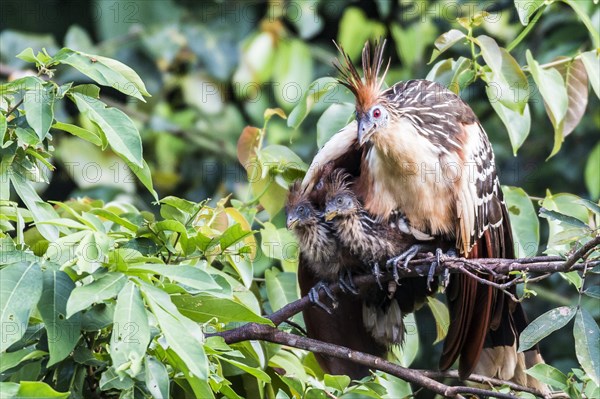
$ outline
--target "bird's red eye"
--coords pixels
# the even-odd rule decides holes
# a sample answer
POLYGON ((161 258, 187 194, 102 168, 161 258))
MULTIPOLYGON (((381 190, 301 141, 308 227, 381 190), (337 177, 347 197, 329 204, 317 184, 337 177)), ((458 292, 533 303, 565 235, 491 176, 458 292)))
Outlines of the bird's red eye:
POLYGON ((375 118, 379 118, 381 115, 381 110, 377 108, 373 111, 373 115, 375 118))

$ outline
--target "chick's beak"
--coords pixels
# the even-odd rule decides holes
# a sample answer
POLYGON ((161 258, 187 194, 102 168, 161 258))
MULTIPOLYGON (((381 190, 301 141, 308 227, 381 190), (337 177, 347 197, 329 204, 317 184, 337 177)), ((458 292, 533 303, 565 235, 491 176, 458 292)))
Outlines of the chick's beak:
POLYGON ((358 121, 358 141, 360 146, 362 146, 369 141, 374 132, 373 123, 364 118, 360 118, 358 121))
POLYGON ((338 214, 338 211, 335 209, 331 209, 327 208, 325 212, 324 217, 326 221, 330 221, 335 218, 338 214))
POLYGON ((299 221, 300 220, 296 217, 292 216, 288 216, 286 222, 286 226, 288 230, 290 230, 294 228, 297 224, 299 221))

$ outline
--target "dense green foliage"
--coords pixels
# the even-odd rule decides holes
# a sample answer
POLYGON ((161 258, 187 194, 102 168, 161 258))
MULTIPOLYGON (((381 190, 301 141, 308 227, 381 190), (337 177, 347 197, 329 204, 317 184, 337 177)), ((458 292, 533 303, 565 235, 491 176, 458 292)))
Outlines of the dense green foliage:
MULTIPOLYGON (((355 386, 344 376, 324 376, 312 355, 293 348, 253 341, 230 346, 210 334, 251 322, 272 324, 265 316, 299 297, 296 282, 297 250, 293 236, 284 228, 282 209, 289 184, 304 174, 313 151, 352 118, 352 96, 334 81, 332 37, 357 61, 365 40, 388 36, 392 65, 386 82, 425 77, 441 82, 462 95, 480 117, 493 142, 509 208, 519 257, 540 253, 564 255, 598 235, 600 223, 599 61, 598 8, 591 2, 518 0, 482 9, 466 3, 432 2, 319 3, 219 4, 184 5, 167 2, 92 2, 96 17, 87 26, 94 38, 76 24, 67 30, 60 50, 53 37, 6 30, 0 34, 2 70, 8 71, 0 88, 0 318, 2 329, 1 397, 232 397, 325 397, 324 390, 336 396, 404 397, 412 392, 409 384, 381 373, 355 386)), ((557 274, 539 284, 527 284, 522 291, 530 314, 538 317, 520 341, 521 350, 540 342, 548 363, 529 372, 574 397, 598 395, 600 349, 598 267, 588 271, 557 274)), ((434 369, 440 348, 432 343, 443 336, 448 317, 441 296, 408 322, 413 327, 403 350, 393 354, 402 364, 434 369)), ((588 259, 600 257, 598 249, 588 259)), ((299 314, 293 321, 302 326, 299 314)))

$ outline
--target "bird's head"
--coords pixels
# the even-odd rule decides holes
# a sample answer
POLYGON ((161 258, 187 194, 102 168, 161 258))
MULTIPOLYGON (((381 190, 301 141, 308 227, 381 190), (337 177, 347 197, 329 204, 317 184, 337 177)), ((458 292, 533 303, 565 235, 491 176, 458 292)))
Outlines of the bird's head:
POLYGON ((358 141, 360 146, 361 146, 370 141, 373 136, 378 130, 386 127, 388 123, 390 116, 384 104, 376 103, 366 111, 359 113, 358 110, 356 115, 358 123, 358 141))
POLYGON ((325 198, 325 220, 329 221, 338 216, 348 216, 357 211, 360 206, 358 199, 351 186, 350 175, 346 173, 344 169, 337 169, 325 180, 324 189, 326 193, 325 198))
POLYGON ((287 216, 286 223, 286 227, 290 230, 308 226, 318 222, 319 220, 318 215, 314 207, 311 203, 307 195, 303 191, 299 180, 291 186, 286 207, 286 212, 287 216))
POLYGON ((339 193, 338 193, 331 198, 327 201, 325 211, 325 219, 329 221, 339 216, 343 217, 347 217, 352 215, 356 213, 359 209, 360 205, 356 197, 353 192, 345 190, 339 193))
POLYGON ((385 39, 375 43, 375 48, 372 55, 369 42, 365 43, 362 54, 363 79, 359 74, 348 55, 338 46, 343 59, 334 64, 341 75, 339 82, 346 87, 354 94, 356 102, 356 116, 358 124, 358 141, 361 146, 370 141, 374 134, 379 130, 387 126, 390 116, 381 90, 390 62, 380 76, 381 68, 383 64, 383 53, 385 45, 385 39))

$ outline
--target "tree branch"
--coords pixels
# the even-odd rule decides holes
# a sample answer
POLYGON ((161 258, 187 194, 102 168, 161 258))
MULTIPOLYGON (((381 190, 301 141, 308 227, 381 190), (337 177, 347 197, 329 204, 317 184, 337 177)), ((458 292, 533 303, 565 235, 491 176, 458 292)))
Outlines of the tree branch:
MULTIPOLYGON (((514 398, 515 396, 472 387, 446 385, 434 380, 444 378, 458 378, 458 373, 453 371, 443 372, 416 370, 405 368, 375 356, 352 350, 348 348, 284 332, 268 325, 250 323, 240 327, 210 335, 223 337, 226 343, 231 344, 248 340, 262 340, 289 346, 352 361, 390 374, 430 390, 446 397, 463 398, 462 394, 473 395, 483 395, 500 398, 514 398)), ((554 273, 586 269, 600 264, 598 260, 577 262, 585 258, 586 254, 600 245, 600 236, 585 244, 566 259, 554 256, 544 256, 516 259, 489 258, 481 259, 471 259, 443 257, 436 270, 436 274, 441 274, 447 270, 451 273, 464 273, 485 283, 491 283, 476 275, 486 273, 494 276, 496 280, 508 280, 506 283, 492 283, 496 287, 506 292, 506 288, 523 281, 522 277, 509 280, 509 275, 513 270, 540 275, 527 281, 538 280, 554 273)), ((421 254, 418 259, 410 261, 407 268, 400 267, 398 271, 401 278, 406 278, 427 276, 431 263, 437 259, 433 254, 421 254)), ((267 317, 277 326, 313 304, 306 296, 298 300, 288 304, 267 317)), ((540 392, 511 382, 476 375, 472 375, 469 380, 474 382, 490 384, 494 386, 507 386, 513 390, 531 393, 539 397, 544 397, 540 392)), ((357 287, 375 284, 375 275, 361 275, 354 277, 354 282, 357 287)), ((340 295, 340 288, 336 282, 329 286, 335 295, 340 295)), ((392 279, 392 273, 388 272, 381 279, 386 282, 392 279)), ((321 300, 326 295, 320 290, 321 300)))

